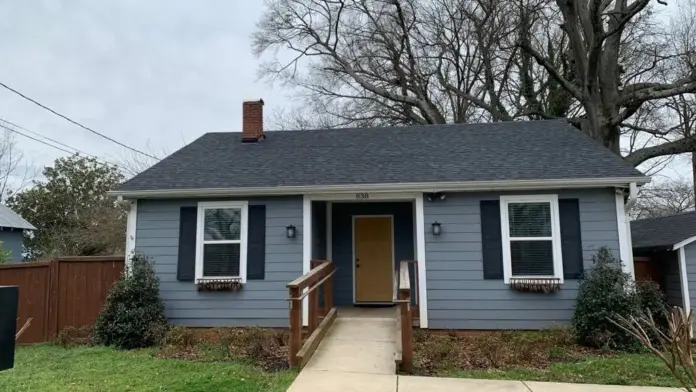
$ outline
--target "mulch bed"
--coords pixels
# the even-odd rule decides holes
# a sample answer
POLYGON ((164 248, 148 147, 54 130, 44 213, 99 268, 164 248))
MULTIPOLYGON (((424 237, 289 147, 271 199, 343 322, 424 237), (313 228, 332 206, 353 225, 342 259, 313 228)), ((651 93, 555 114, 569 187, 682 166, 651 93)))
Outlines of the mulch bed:
POLYGON ((201 329, 178 327, 173 327, 161 347, 154 356, 162 358, 175 358, 188 360, 205 361, 236 360, 241 359, 267 371, 281 371, 289 368, 288 355, 289 334, 287 330, 279 329, 249 328, 223 328, 201 329))
POLYGON ((414 366, 418 375, 434 375, 441 371, 456 370, 497 369, 501 370, 514 369, 545 369, 552 363, 581 361, 586 355, 614 355, 606 351, 588 348, 575 343, 571 331, 561 328, 543 331, 507 331, 485 332, 466 332, 462 333, 422 330, 414 330, 414 366))

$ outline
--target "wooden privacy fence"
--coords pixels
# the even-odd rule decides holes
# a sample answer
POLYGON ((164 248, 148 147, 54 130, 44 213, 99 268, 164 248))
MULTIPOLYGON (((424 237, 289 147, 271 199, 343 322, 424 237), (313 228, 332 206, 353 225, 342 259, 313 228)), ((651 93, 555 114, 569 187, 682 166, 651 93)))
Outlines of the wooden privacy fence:
POLYGON ((62 329, 69 326, 78 327, 94 324, 102 305, 113 283, 121 277, 125 262, 124 256, 91 256, 89 257, 63 257, 44 262, 13 264, 0 266, 0 285, 15 285, 19 287, 18 328, 29 318, 33 319, 30 328, 20 337, 19 342, 25 344, 53 340, 62 329))
POLYGON ((301 277, 287 284, 289 292, 290 310, 290 329, 289 358, 291 367, 301 369, 306 364, 321 341, 328 331, 336 317, 337 312, 333 304, 333 276, 336 270, 333 261, 319 261, 313 260, 311 263, 312 269, 301 277), (308 296, 308 328, 309 336, 303 345, 302 338, 302 307, 303 299, 308 296), (320 308, 320 300, 318 288, 322 288, 324 306, 320 308), (320 324, 320 317, 324 317, 320 324))

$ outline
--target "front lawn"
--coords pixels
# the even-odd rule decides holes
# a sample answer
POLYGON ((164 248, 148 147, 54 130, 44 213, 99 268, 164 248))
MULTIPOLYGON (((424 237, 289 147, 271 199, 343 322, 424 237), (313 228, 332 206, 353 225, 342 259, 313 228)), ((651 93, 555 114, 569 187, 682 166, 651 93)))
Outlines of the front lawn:
POLYGON ((458 334, 451 334, 421 330, 415 335, 414 356, 415 367, 417 375, 515 380, 646 386, 680 387, 666 367, 658 358, 646 352, 631 354, 589 349, 574 343, 569 331, 560 329, 551 331, 531 332, 508 331, 504 332, 477 332, 458 334))
POLYGON ((52 345, 36 345, 17 348, 15 368, 7 371, 0 372, 0 391, 163 391, 195 391, 284 392, 295 377, 295 372, 288 371, 273 373, 267 373, 248 365, 235 362, 203 362, 156 358, 151 350, 129 351, 120 351, 103 347, 86 347, 64 348, 52 345))

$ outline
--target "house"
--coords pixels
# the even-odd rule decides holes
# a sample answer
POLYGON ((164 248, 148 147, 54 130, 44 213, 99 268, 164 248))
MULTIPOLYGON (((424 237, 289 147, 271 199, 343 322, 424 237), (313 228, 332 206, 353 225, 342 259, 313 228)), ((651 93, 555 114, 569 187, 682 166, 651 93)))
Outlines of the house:
POLYGON ((34 226, 19 215, 3 204, 0 204, 0 241, 2 241, 2 251, 9 251, 10 255, 9 262, 21 262, 23 255, 23 242, 25 230, 37 230, 34 226))
POLYGON ((633 252, 637 279, 650 279, 658 283, 666 294, 668 303, 673 306, 679 306, 685 309, 691 309, 691 303, 696 302, 696 212, 688 212, 670 216, 638 220, 631 222, 633 252))
POLYGON ((626 211, 635 200, 637 187, 650 179, 564 121, 509 122, 358 129, 282 131, 265 132, 263 128, 263 101, 244 102, 242 132, 208 133, 122 185, 111 194, 132 202, 128 220, 127 250, 143 252, 154 259, 167 314, 173 323, 191 326, 288 326, 287 283, 309 271, 311 259, 330 259, 337 265, 333 296, 336 306, 391 305, 393 298, 393 271, 400 260, 416 260, 417 282, 412 285, 422 327, 438 329, 538 329, 569 322, 578 290, 578 279, 600 247, 608 247, 632 272, 630 234, 626 211), (241 282, 240 291, 210 292, 208 282, 241 282), (541 292, 525 292, 531 288, 541 288, 541 292))

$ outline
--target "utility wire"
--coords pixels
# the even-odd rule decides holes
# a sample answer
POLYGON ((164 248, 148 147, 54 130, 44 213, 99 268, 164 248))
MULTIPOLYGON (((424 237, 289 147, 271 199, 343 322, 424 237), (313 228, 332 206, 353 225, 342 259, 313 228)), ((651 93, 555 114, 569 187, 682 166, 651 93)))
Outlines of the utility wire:
POLYGON ((0 121, 11 125, 24 131, 38 136, 64 147, 64 148, 55 145, 45 141, 26 134, 17 130, 2 124, 0 124, 0 127, 50 147, 54 148, 72 155, 76 153, 82 154, 93 158, 101 162, 100 163, 114 166, 118 166, 117 165, 99 158, 97 156, 87 153, 58 141, 39 134, 33 131, 27 129, 4 119, 0 118, 0 121), (72 151, 65 149, 66 148, 71 149, 72 151))
POLYGON ((154 159, 159 160, 158 158, 152 155, 139 150, 127 145, 101 133, 94 130, 48 107, 33 99, 14 89, 1 82, 0 81, 0 86, 14 93, 40 107, 72 123, 90 132, 128 149, 146 156, 154 159))
MULTIPOLYGON (((56 144, 74 151, 89 157, 102 160, 98 156, 90 154, 73 147, 61 142, 28 129, 17 124, 0 117, 0 121, 4 123, 8 124, 15 128, 19 129, 25 132, 32 134, 56 144)), ((16 131, 16 129, 12 129, 11 131, 27 137, 28 137, 20 132, 16 131)))

